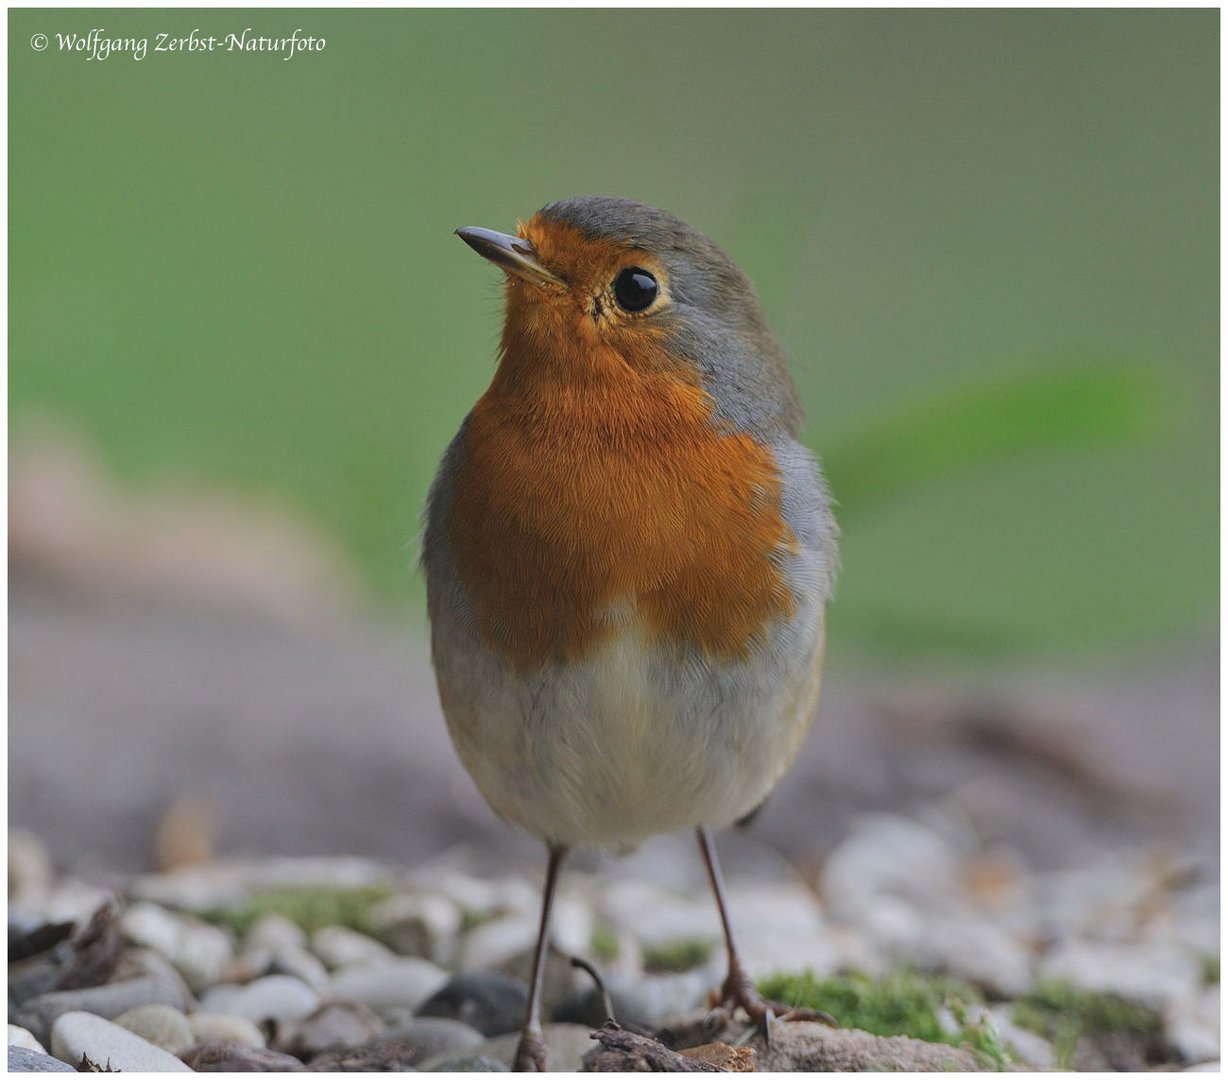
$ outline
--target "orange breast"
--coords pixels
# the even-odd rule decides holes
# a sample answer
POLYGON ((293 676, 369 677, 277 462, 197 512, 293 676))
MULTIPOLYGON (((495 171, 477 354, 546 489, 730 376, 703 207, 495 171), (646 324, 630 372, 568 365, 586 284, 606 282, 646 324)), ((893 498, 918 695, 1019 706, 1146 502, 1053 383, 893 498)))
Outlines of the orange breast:
POLYGON ((582 660, 611 630, 610 609, 627 602, 656 641, 697 646, 719 657, 742 656, 771 619, 793 612, 795 601, 771 555, 795 543, 780 515, 780 479, 770 452, 745 435, 718 431, 710 423, 710 400, 700 388, 664 374, 637 375, 525 390, 496 382, 472 412, 447 527, 461 576, 477 602, 481 633, 523 671, 553 660, 582 660))

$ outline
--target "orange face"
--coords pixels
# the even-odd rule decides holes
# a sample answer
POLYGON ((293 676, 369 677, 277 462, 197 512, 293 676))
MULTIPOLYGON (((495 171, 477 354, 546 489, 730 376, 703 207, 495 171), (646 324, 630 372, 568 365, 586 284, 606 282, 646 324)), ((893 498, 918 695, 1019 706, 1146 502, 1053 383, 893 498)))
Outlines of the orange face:
POLYGON ((585 235, 579 229, 536 216, 518 227, 518 235, 531 244, 538 264, 562 282, 535 283, 512 273, 507 276, 507 301, 500 377, 512 379, 560 379, 577 382, 614 375, 627 367, 643 373, 667 371, 693 384, 698 378, 693 365, 663 348, 670 309, 669 271, 649 252, 585 235), (637 270, 645 271, 655 286, 655 294, 645 307, 631 311, 620 303, 615 289, 621 275, 634 276, 637 270))
POLYGON ((470 415, 448 525, 459 572, 477 604, 483 637, 523 670, 554 660, 580 660, 615 629, 617 613, 631 612, 648 635, 663 645, 694 647, 723 658, 744 655, 772 619, 792 614, 796 602, 780 572, 778 556, 794 547, 794 537, 780 516, 780 479, 771 451, 746 434, 717 424, 694 362, 667 347, 671 323, 669 272, 651 253, 586 235, 569 226, 535 217, 519 231, 550 280, 528 280, 510 272, 500 366, 493 382, 470 415), (619 277, 638 268, 655 279, 656 293, 640 310, 627 310, 618 295, 635 307, 649 290, 619 277))

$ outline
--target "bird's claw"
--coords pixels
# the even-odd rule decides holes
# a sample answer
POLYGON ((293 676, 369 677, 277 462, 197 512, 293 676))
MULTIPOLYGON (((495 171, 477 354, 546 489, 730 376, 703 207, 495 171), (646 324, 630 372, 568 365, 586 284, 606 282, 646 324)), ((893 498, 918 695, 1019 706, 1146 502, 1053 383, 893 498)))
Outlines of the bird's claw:
POLYGON ((739 967, 731 970, 719 992, 715 996, 712 1018, 720 1018, 725 1024, 730 1021, 735 1010, 740 1007, 752 1022, 753 1027, 747 1034, 748 1039, 757 1033, 762 1037, 766 1048, 770 1049, 772 1045, 772 1028, 776 1021, 785 1022, 808 1021, 821 1023, 836 1028, 840 1027, 838 1021, 829 1014, 818 1010, 795 1008, 765 999, 759 994, 751 981, 739 967))
POLYGON ((518 1044, 513 1063, 513 1071, 520 1072, 547 1072, 547 1048, 543 1037, 540 1031, 524 1030, 518 1044))

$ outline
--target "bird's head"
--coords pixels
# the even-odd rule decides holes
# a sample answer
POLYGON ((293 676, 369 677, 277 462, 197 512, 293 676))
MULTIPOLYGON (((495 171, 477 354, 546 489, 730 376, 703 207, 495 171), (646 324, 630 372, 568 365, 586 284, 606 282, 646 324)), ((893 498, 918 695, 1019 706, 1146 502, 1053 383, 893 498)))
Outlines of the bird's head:
POLYGON ((481 228, 458 228, 459 237, 506 273, 506 307, 499 378, 509 386, 524 388, 545 383, 575 385, 617 379, 667 379, 700 388, 712 397, 714 415, 736 427, 764 435, 779 427, 795 432, 801 416, 782 348, 769 329, 749 279, 710 239, 672 214, 632 201, 613 197, 582 197, 548 204, 510 235, 481 228))

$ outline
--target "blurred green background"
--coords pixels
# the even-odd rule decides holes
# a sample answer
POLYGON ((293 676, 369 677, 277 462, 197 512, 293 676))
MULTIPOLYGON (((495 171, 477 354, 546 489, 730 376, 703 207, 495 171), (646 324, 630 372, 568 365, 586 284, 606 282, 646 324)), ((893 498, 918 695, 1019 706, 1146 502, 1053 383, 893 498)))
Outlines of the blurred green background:
POLYGON ((377 604, 421 619, 422 599, 409 545, 436 459, 490 376, 499 319, 498 276, 450 235, 459 224, 507 228, 548 201, 579 193, 617 193, 667 207, 710 234, 748 271, 791 354, 808 415, 807 440, 826 459, 844 527, 843 571, 830 634, 836 652, 873 663, 1083 662, 1128 649, 1175 648, 1213 633, 1217 615, 1218 11, 594 11, 70 10, 10 10, 10 406, 13 420, 48 411, 83 428, 121 477, 136 485, 175 478, 226 485, 295 506, 355 555, 377 604), (299 28, 328 42, 322 54, 113 55, 103 63, 58 50, 54 35, 104 26, 108 37, 243 31, 278 36, 299 28), (30 47, 35 32, 52 36, 44 53, 30 47))

